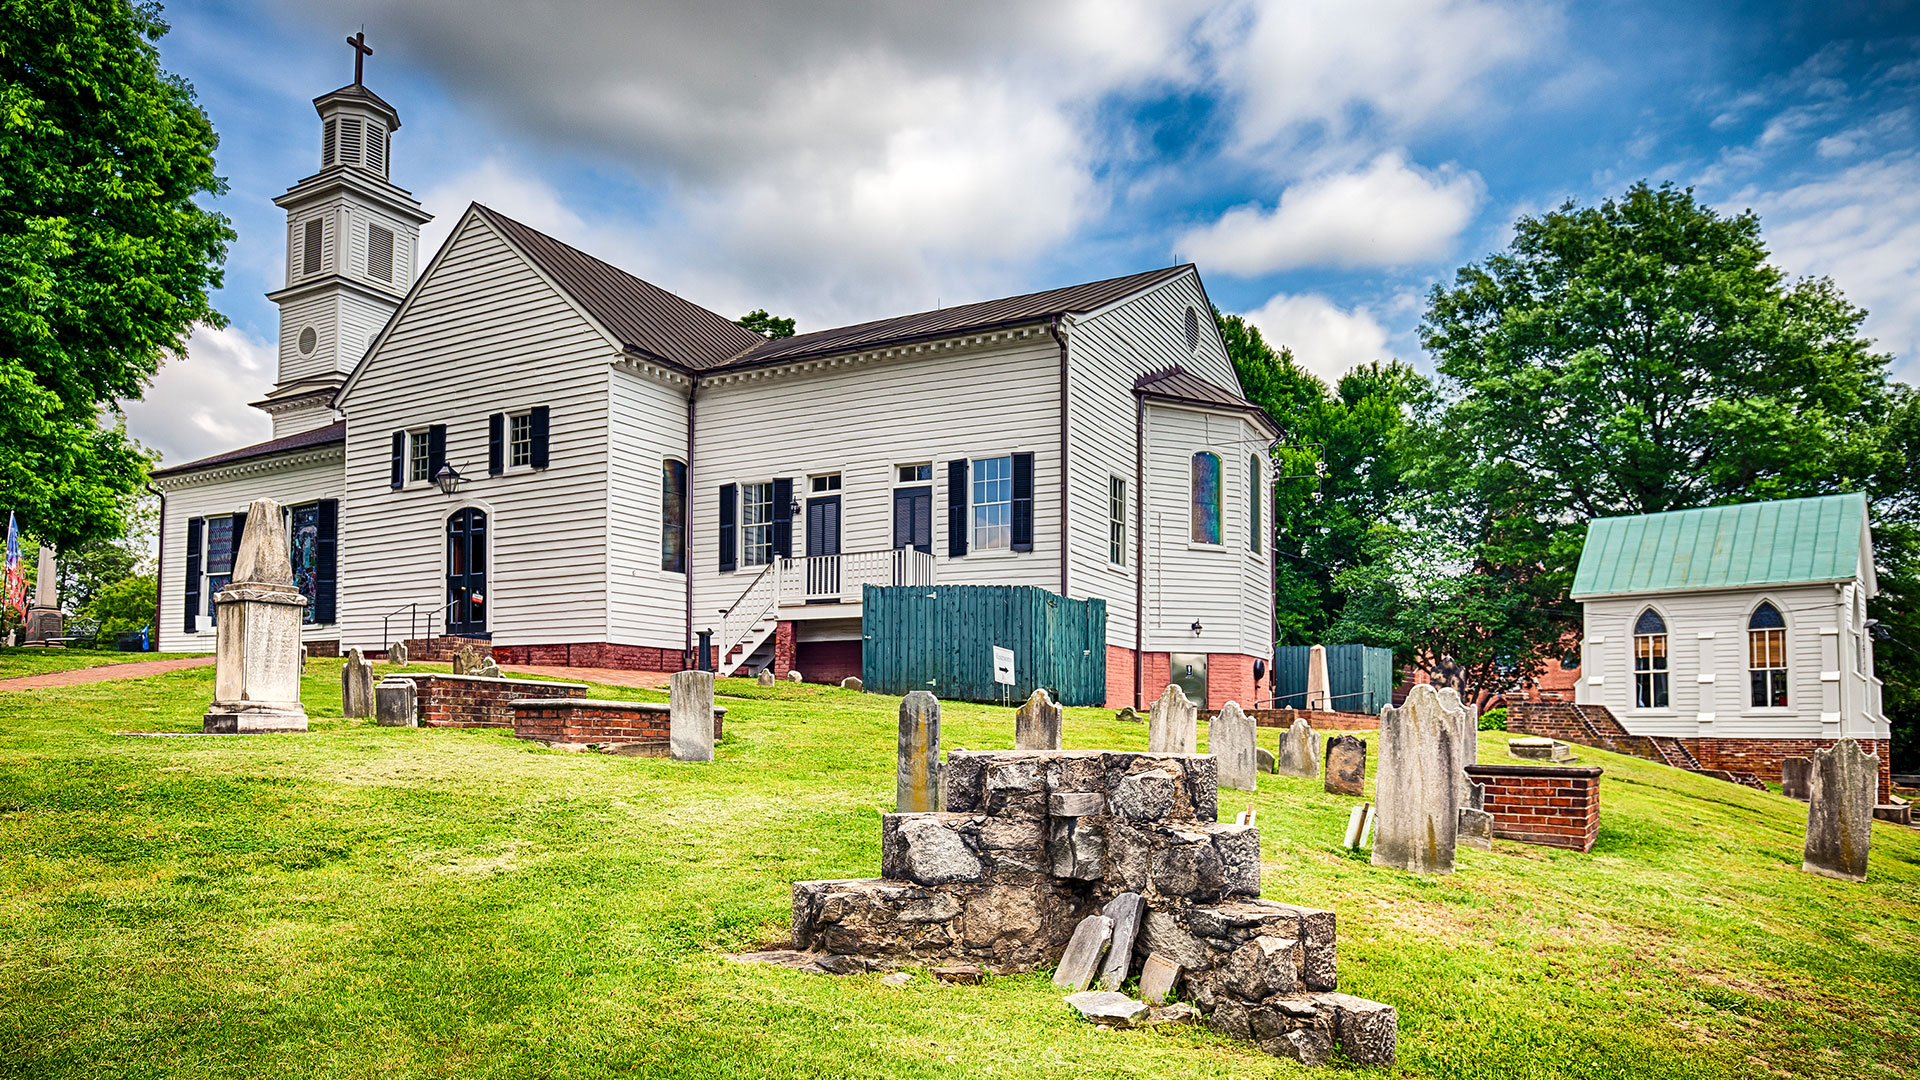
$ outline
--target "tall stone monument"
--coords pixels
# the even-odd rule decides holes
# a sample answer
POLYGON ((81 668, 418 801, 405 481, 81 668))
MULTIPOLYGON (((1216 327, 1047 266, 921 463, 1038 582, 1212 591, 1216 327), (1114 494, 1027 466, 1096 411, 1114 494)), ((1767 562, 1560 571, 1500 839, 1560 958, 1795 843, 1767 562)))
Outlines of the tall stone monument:
POLYGON ((215 699, 204 716, 203 730, 210 733, 306 732, 309 723, 300 699, 302 669, 299 661, 303 615, 308 600, 295 588, 281 506, 269 498, 252 502, 232 568, 230 585, 214 596, 217 629, 215 699))
POLYGON ((1330 711, 1334 707, 1330 692, 1330 677, 1325 646, 1316 644, 1310 648, 1304 706, 1308 710, 1321 710, 1330 711))
POLYGON ((363 718, 374 715, 374 682, 372 666, 357 646, 349 651, 342 669, 342 716, 348 718, 363 718))
POLYGON ((1015 750, 1060 750, 1062 746, 1062 710, 1044 688, 1037 688, 1016 714, 1015 750))
POLYGON ((1197 720, 1198 706, 1190 701, 1178 685, 1170 683, 1160 697, 1151 707, 1149 721, 1149 753, 1190 754, 1197 752, 1197 720))
POLYGON ((1246 791, 1257 791, 1258 770, 1256 722, 1244 712, 1236 702, 1228 701, 1209 724, 1208 752, 1217 759, 1218 787, 1246 791))
POLYGON ((46 643, 63 636, 64 622, 58 603, 57 571, 55 553, 51 547, 43 545, 39 548, 33 601, 22 622, 26 642, 31 643, 46 643))
POLYGON ((1873 814, 1878 788, 1879 757, 1865 753, 1854 739, 1843 739, 1831 747, 1814 751, 1809 776, 1809 810, 1802 870, 1846 881, 1860 882, 1866 880, 1873 814))
POLYGON ((670 676, 670 751, 673 761, 710 762, 714 759, 714 676, 712 672, 691 669, 677 672, 670 676))
POLYGON ((1374 865, 1430 874, 1451 873, 1454 865, 1464 774, 1458 747, 1462 721, 1459 708, 1450 709, 1430 684, 1414 685, 1403 706, 1383 708, 1376 785, 1377 822, 1371 860, 1374 865))
POLYGON ((1276 755, 1276 771, 1278 775, 1306 778, 1313 778, 1319 774, 1318 751, 1316 736, 1305 717, 1297 717, 1287 732, 1281 734, 1276 755))
POLYGON ((940 769, 940 704, 933 694, 925 691, 913 691, 903 699, 899 712, 897 748, 896 807, 899 813, 935 812, 942 809, 940 769))

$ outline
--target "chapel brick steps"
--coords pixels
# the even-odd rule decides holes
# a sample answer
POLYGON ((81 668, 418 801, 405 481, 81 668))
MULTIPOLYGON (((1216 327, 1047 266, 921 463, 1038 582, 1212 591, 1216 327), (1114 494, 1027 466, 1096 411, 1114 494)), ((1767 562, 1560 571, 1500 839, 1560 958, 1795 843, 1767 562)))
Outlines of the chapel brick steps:
POLYGON ((1552 738, 1634 757, 1763 791, 1771 790, 1761 776, 1748 772, 1711 768, 1702 763, 1681 738, 1666 736, 1639 736, 1628 732, 1606 706, 1551 702, 1522 702, 1509 706, 1508 732, 1552 738))

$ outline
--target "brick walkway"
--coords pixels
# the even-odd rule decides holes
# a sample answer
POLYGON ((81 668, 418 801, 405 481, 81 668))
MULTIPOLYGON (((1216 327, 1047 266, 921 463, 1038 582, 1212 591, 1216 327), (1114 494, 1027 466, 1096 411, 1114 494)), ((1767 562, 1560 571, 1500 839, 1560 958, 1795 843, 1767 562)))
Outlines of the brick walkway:
POLYGON ((0 679, 0 691, 14 691, 63 687, 138 677, 186 669, 213 665, 214 657, 207 656, 101 665, 29 676, 0 679))
POLYGON ((500 665, 503 673, 527 674, 570 681, 595 683, 644 689, 666 690, 671 673, 602 668, 543 665, 500 665))

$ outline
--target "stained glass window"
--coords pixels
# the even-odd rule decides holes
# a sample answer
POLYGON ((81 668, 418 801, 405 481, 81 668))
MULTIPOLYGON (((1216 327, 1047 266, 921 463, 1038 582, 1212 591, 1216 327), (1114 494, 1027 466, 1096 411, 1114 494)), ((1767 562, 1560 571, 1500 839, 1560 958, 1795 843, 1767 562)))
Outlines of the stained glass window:
POLYGON ((316 503, 292 508, 289 525, 289 551, 296 587, 309 602, 304 611, 303 620, 307 625, 315 622, 317 609, 314 604, 317 594, 317 552, 319 508, 316 503))
POLYGON ((1211 452, 1199 452, 1192 457, 1192 508, 1191 539, 1197 543, 1217 545, 1221 543, 1221 470, 1219 457, 1211 452))
POLYGON ((234 520, 231 516, 211 517, 206 520, 205 577, 203 588, 207 614, 210 620, 218 619, 213 597, 230 583, 235 543, 234 520))

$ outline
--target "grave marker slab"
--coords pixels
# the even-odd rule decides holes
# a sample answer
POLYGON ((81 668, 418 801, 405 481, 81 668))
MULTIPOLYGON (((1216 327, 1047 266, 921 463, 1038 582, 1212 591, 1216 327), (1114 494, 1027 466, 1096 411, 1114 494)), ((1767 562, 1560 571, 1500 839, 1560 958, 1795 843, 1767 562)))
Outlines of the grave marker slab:
POLYGON ((1352 735, 1343 734, 1328 738, 1326 745, 1324 790, 1328 793, 1359 797, 1364 795, 1367 748, 1366 742, 1352 735))
POLYGON ((1257 722, 1247 715, 1236 702, 1228 701, 1209 724, 1208 751, 1217 761, 1219 787, 1245 791, 1256 791, 1258 786, 1257 722))
POLYGON ((1804 871, 1856 883, 1866 879, 1874 807, 1876 802, 1879 758, 1865 753, 1854 739, 1843 739, 1831 747, 1816 750, 1811 759, 1808 820, 1803 863, 1804 871))
POLYGON ((1145 911, 1144 903, 1139 893, 1128 891, 1120 894, 1102 908, 1102 914, 1111 919, 1113 924, 1109 950, 1098 974, 1097 985, 1102 990, 1118 990, 1130 973, 1135 943, 1145 911))
POLYGON ((670 676, 670 752, 674 761, 711 762, 714 756, 714 676, 710 671, 684 670, 670 676))
POLYGON ((1197 719, 1198 707, 1187 698, 1183 690, 1177 684, 1169 684, 1150 709, 1148 753, 1190 754, 1197 752, 1197 719))
POLYGON ((295 588, 281 506, 271 499, 257 499, 250 505, 228 587, 213 596, 217 614, 215 697, 202 721, 206 733, 305 732, 309 725, 300 698, 301 670, 299 658, 303 612, 309 601, 295 588))
POLYGON ((1280 736, 1275 757, 1277 774, 1284 776, 1311 778, 1319 775, 1316 736, 1305 717, 1297 717, 1289 729, 1280 736))
POLYGON ((930 692, 914 691, 903 698, 899 711, 897 747, 896 810, 901 813, 933 812, 941 809, 940 756, 940 704, 930 692))
POLYGON ((1457 747, 1466 714, 1455 697, 1451 707, 1430 684, 1416 684, 1401 707, 1386 706, 1381 717, 1381 750, 1376 781, 1376 831, 1370 859, 1374 865, 1428 874, 1450 873, 1453 869, 1464 778, 1457 747))
POLYGON ((1020 750, 1061 750, 1063 710, 1052 699, 1045 689, 1036 689, 1015 715, 1015 749, 1020 750))
POLYGON ((374 716, 378 726, 417 726, 417 688, 414 680, 389 676, 374 688, 374 716))
POLYGON ((1809 792, 1812 763, 1810 758, 1793 756, 1784 758, 1782 762, 1782 795, 1805 802, 1809 800, 1809 792))
POLYGON ((1317 644, 1310 647, 1307 675, 1307 681, 1303 707, 1307 710, 1329 711, 1333 708, 1330 692, 1330 679, 1326 647, 1317 644))
POLYGON ((1172 995, 1182 969, 1178 963, 1154 952, 1144 961, 1139 982, 1139 991, 1142 1000, 1154 1005, 1165 1004, 1172 995))
POLYGON ((360 649, 356 647, 349 651, 342 668, 343 718, 363 718, 372 715, 374 704, 373 699, 374 681, 371 663, 365 659, 360 649))
POLYGON ((1077 926, 1066 947, 1052 981, 1055 986, 1075 993, 1087 990, 1098 970, 1111 942, 1114 926, 1113 920, 1105 915, 1096 914, 1085 917, 1077 926))

